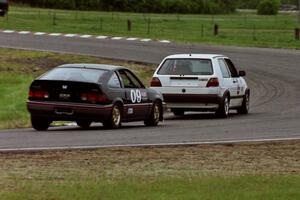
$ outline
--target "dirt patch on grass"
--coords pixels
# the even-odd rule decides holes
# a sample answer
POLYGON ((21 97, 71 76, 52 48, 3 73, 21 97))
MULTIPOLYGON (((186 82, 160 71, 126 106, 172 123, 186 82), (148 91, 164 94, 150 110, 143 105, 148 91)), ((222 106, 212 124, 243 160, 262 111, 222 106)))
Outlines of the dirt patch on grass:
POLYGON ((67 54, 47 52, 28 51, 24 50, 2 49, 0 47, 0 72, 8 72, 20 74, 26 74, 32 75, 36 77, 53 68, 64 64, 77 63, 88 63, 103 64, 124 66, 129 68, 135 72, 144 82, 146 84, 148 84, 149 80, 153 73, 155 69, 155 65, 129 61, 116 60, 106 59, 90 56, 86 56, 67 54))
MULTIPOLYGON (((8 59, 5 61, 9 62, 13 62, 22 65, 22 66, 19 70, 20 72, 29 74, 36 73, 41 73, 51 69, 57 66, 64 64, 68 63, 67 62, 62 60, 49 57, 45 56, 47 57, 28 58, 20 58, 8 59)), ((14 68, 9 69, 12 71, 13 69, 14 68)))
POLYGON ((232 174, 300 174, 300 141, 294 141, 292 142, 260 143, 252 144, 212 145, 182 146, 166 147, 130 148, 120 148, 89 150, 32 152, 22 153, 0 153, 1 172, 0 177, 5 175, 2 173, 11 174, 17 174, 27 177, 32 177, 37 176, 41 178, 45 176, 48 177, 50 172, 52 178, 66 176, 70 176, 74 175, 82 177, 106 176, 115 177, 127 175, 158 176, 162 175, 173 176, 177 176, 199 174, 219 174, 223 175, 232 174))

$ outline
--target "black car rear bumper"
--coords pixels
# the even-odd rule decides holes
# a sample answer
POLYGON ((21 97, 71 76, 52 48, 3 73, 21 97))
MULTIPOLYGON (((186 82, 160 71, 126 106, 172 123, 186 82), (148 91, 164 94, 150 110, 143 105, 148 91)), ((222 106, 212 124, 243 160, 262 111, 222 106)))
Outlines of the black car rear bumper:
POLYGON ((61 102, 47 102, 31 101, 27 101, 27 108, 31 115, 37 117, 43 117, 47 118, 52 121, 61 120, 70 121, 74 121, 83 119, 90 120, 98 122, 101 122, 109 118, 111 113, 112 105, 95 105, 75 103, 61 102))

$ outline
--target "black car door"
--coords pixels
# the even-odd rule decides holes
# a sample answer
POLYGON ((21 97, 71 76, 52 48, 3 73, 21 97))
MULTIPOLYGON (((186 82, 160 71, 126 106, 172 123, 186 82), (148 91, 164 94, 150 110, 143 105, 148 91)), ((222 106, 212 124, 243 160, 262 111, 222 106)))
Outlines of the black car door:
POLYGON ((146 89, 139 79, 131 72, 129 70, 123 69, 118 71, 120 79, 121 79, 122 85, 125 90, 125 99, 123 99, 124 103, 124 117, 129 120, 136 120, 145 119, 146 116, 148 116, 151 104, 146 89))

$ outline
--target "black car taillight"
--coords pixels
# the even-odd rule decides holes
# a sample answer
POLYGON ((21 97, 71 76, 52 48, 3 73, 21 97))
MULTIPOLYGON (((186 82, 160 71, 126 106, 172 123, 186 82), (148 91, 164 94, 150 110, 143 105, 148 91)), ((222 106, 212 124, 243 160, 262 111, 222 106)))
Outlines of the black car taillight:
POLYGON ((162 85, 159 79, 160 78, 154 77, 153 77, 150 83, 150 86, 153 87, 162 87, 162 85))
POLYGON ((40 99, 48 99, 49 97, 49 93, 47 91, 41 90, 34 90, 30 89, 29 94, 29 96, 28 94, 29 98, 40 99))
POLYGON ((208 82, 206 86, 207 87, 219 87, 219 82, 218 78, 211 78, 208 82))
POLYGON ((82 101, 88 102, 91 103, 105 103, 109 101, 109 100, 104 94, 90 93, 81 93, 80 97, 82 101))

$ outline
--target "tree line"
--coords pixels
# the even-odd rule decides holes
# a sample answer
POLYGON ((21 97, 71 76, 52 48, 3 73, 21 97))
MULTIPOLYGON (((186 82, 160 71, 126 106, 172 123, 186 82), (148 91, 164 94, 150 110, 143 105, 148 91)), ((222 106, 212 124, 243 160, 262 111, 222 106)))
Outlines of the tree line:
POLYGON ((12 0, 12 2, 24 4, 27 4, 33 7, 52 8, 61 9, 84 10, 114 11, 132 12, 167 13, 191 13, 204 14, 231 13, 235 11, 236 7, 235 0, 12 0))
MULTIPOLYGON (((256 9, 258 6, 263 0, 236 0, 236 4, 238 8, 251 9, 256 9)), ((285 4, 289 4, 298 5, 299 1, 300 0, 274 0, 272 1, 277 1, 277 3, 285 4)))
MULTIPOLYGON (((34 7, 51 8, 61 9, 84 10, 114 11, 130 12, 153 13, 172 13, 213 14, 217 14, 230 13, 234 12, 236 8, 256 9, 261 2, 266 0, 16 0, 12 0, 12 2, 30 5, 30 6, 34 7)), ((291 4, 298 5, 298 0, 268 0, 266 1, 275 2, 277 5, 280 1, 283 4, 291 4)))

